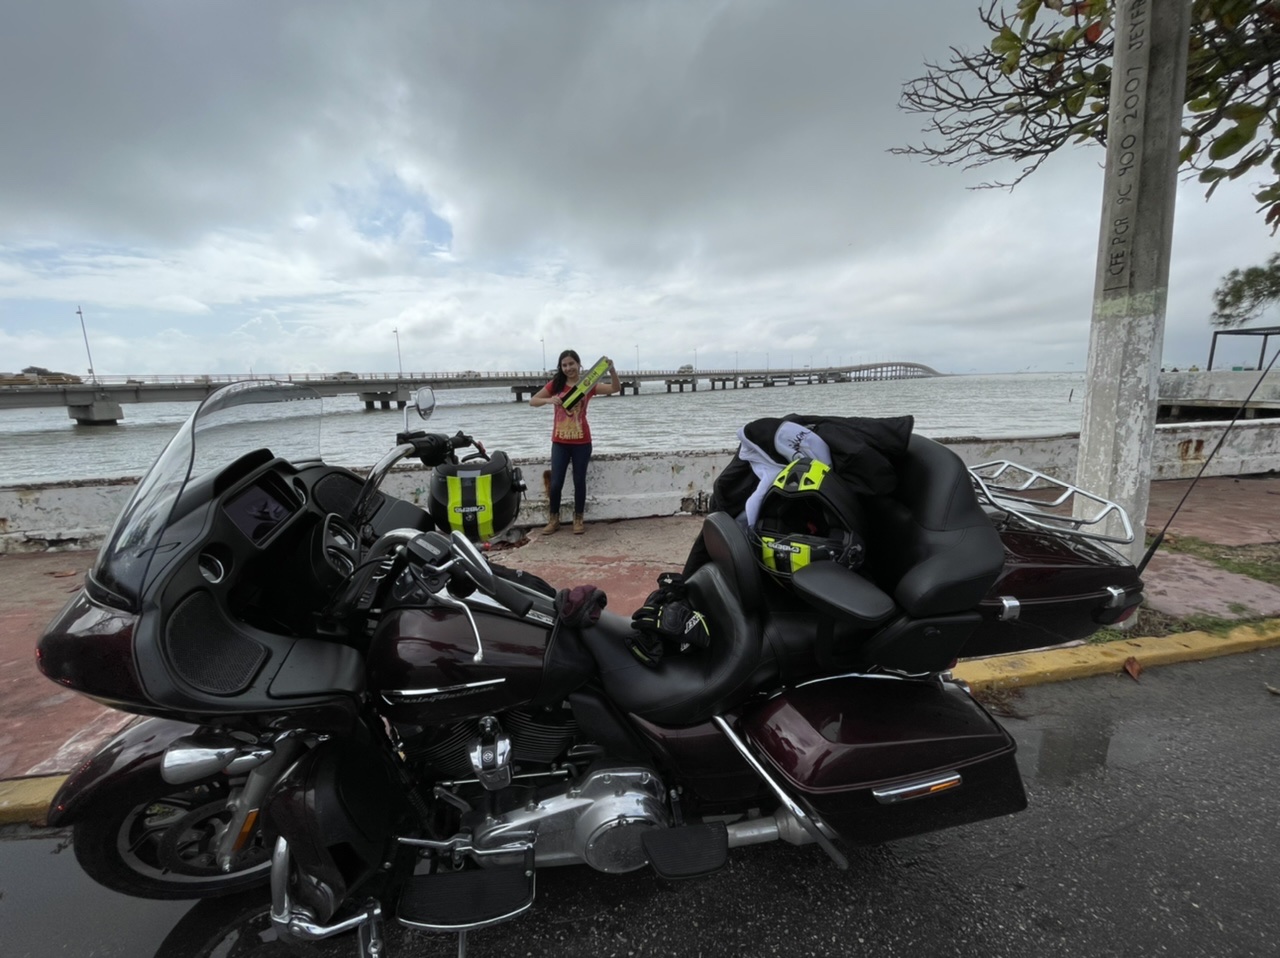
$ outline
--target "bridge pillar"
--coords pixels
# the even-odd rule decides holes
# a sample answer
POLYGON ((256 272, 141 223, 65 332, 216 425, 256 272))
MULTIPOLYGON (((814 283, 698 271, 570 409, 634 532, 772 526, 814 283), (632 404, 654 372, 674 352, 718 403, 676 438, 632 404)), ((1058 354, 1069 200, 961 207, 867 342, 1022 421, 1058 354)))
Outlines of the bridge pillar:
POLYGON ((123 416, 122 408, 119 403, 109 399, 95 399, 86 404, 68 404, 68 416, 75 420, 78 425, 115 425, 123 416))
POLYGON ((386 410, 392 409, 393 404, 398 404, 399 408, 404 408, 411 396, 411 391, 408 387, 398 386, 384 390, 360 392, 357 397, 364 402, 366 410, 373 410, 377 405, 386 410))

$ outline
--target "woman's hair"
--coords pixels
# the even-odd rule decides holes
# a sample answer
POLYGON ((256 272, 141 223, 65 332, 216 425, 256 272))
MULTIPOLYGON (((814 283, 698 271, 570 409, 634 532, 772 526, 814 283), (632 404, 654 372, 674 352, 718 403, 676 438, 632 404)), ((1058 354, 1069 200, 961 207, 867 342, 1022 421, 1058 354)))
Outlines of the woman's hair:
POLYGON ((581 359, 574 349, 565 349, 559 356, 557 362, 557 370, 553 378, 550 393, 557 396, 564 388, 567 383, 567 378, 561 367, 564 359, 569 356, 581 365, 581 359))

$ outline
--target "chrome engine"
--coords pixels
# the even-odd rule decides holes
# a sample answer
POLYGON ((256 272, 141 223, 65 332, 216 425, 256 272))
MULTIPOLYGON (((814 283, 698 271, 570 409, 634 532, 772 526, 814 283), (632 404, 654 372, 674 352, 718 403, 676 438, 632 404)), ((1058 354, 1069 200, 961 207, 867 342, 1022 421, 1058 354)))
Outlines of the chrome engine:
POLYGON ((584 778, 567 786, 564 791, 495 817, 486 817, 473 824, 473 841, 475 849, 496 849, 535 835, 535 861, 538 866, 583 863, 605 873, 625 873, 647 865, 647 857, 641 844, 641 835, 648 829, 670 825, 663 784, 652 770, 641 767, 619 767, 589 771, 584 778))

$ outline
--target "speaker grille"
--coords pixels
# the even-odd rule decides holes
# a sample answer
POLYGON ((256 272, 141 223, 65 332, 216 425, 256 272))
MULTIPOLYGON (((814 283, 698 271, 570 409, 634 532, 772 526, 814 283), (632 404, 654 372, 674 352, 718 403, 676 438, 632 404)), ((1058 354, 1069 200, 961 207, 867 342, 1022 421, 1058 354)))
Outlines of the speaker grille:
MULTIPOLYGON (((349 516, 359 496, 362 484, 349 476, 341 473, 332 473, 319 481, 312 490, 313 499, 325 513, 336 513, 344 518, 349 516)), ((372 506, 373 513, 380 507, 384 497, 381 493, 375 493, 372 506)))
POLYGON ((268 650, 258 642, 242 633, 224 615, 212 596, 206 592, 196 592, 182 601, 170 617, 165 632, 165 646, 170 660, 180 677, 199 690, 220 695, 234 694, 246 689, 268 656, 268 650))

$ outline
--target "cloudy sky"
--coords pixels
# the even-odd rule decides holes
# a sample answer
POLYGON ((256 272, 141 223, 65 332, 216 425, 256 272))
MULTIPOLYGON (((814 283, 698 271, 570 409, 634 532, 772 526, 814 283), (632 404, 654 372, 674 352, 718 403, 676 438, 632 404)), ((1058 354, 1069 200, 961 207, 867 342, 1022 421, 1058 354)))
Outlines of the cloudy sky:
MULTIPOLYGON (((956 0, 573 2, 199 2, 195 0, 35 3, 6 0, 0 37, 0 371, 33 364, 82 373, 88 365, 76 307, 82 307, 96 369, 103 374, 432 370, 532 370, 569 345, 588 359, 607 352, 624 368, 720 367, 910 359, 950 372, 1084 369, 1103 176, 1100 148, 1064 152, 1012 193, 968 189, 994 174, 940 169, 886 151, 919 138, 922 119, 898 111, 901 86, 950 46, 986 43, 972 4, 956 0)), ((1259 263, 1276 248, 1243 184, 1225 185, 1209 204, 1194 182, 1180 192, 1164 358, 1171 366, 1205 362, 1211 293, 1227 269, 1259 263)))

